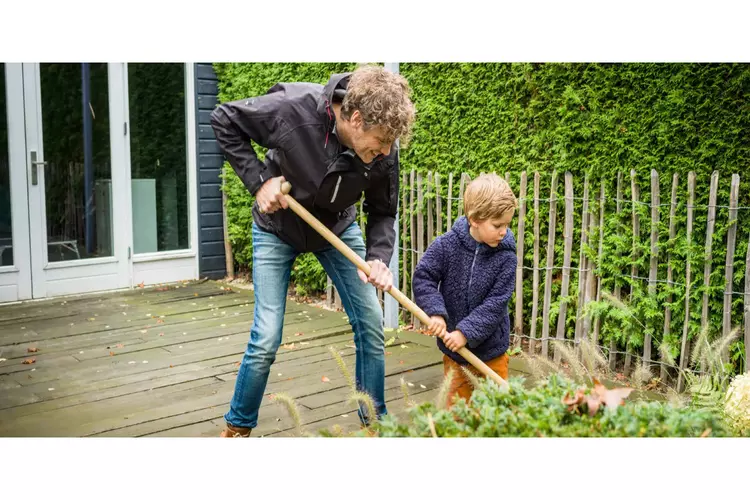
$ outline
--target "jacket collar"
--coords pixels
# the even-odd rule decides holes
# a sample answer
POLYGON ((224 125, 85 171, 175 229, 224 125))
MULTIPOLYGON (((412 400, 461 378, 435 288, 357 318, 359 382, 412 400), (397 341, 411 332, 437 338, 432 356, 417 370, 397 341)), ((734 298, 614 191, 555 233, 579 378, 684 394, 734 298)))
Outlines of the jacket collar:
MULTIPOLYGON (((342 81, 346 80, 347 85, 348 84, 348 80, 352 73, 348 71, 347 73, 333 74, 323 89, 323 98, 318 104, 318 112, 327 116, 328 116, 328 110, 333 101, 334 92, 336 88, 342 81)), ((330 125, 330 119, 329 121, 329 127, 330 125)))

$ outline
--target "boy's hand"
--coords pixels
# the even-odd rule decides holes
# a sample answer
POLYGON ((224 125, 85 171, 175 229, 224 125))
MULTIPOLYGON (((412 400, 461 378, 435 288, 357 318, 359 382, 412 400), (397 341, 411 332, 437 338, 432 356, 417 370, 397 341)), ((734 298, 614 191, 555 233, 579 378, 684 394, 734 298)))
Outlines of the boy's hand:
POLYGON ((431 320, 428 326, 430 333, 434 336, 441 338, 446 334, 447 326, 445 320, 442 316, 431 316, 431 320))
POLYGON ((451 350, 452 352, 456 352, 467 344, 467 340, 460 330, 456 330, 454 331, 443 335, 442 339, 447 348, 451 350))

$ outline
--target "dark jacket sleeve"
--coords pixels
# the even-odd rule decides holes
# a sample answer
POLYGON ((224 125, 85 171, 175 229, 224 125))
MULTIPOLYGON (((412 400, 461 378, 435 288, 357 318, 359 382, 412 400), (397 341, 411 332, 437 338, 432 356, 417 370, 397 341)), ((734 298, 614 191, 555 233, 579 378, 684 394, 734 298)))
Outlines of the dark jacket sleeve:
POLYGON ((471 311, 469 315, 459 322, 456 329, 461 331, 467 340, 467 346, 471 349, 479 345, 498 329, 502 319, 507 312, 507 307, 515 288, 516 266, 517 261, 515 253, 508 252, 501 271, 496 278, 495 285, 482 303, 471 311))
POLYGON ((378 182, 373 182, 365 192, 363 208, 367 215, 366 234, 366 261, 381 260, 388 266, 394 250, 395 236, 395 222, 398 209, 399 177, 398 149, 394 154, 395 160, 389 175, 381 177, 378 182))
POLYGON ((274 87, 266 95, 220 104, 211 114, 211 124, 217 140, 227 159, 250 193, 254 195, 264 182, 271 178, 282 174, 272 163, 266 165, 258 159, 250 140, 268 149, 282 147, 288 129, 281 116, 281 111, 285 103, 285 92, 278 90, 274 87))
POLYGON ((438 237, 430 246, 418 263, 412 278, 415 302, 428 316, 441 316, 448 322, 448 315, 444 299, 439 287, 446 274, 446 255, 443 248, 443 238, 438 237))

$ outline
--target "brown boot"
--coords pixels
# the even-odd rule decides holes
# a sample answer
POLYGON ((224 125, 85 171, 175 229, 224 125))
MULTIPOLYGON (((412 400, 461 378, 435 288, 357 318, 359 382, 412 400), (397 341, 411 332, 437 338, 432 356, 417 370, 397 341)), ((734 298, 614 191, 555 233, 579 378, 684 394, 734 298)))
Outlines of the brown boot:
POLYGON ((227 427, 221 432, 220 437, 249 437, 251 433, 252 429, 250 428, 245 428, 235 427, 231 425, 227 424, 227 427))

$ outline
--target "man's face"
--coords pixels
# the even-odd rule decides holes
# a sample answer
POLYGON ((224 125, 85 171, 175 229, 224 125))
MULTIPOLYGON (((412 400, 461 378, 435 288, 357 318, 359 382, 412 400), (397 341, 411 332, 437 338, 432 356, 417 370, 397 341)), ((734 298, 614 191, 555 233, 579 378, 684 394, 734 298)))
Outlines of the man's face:
POLYGON ((355 110, 350 118, 351 132, 350 136, 352 144, 352 148, 359 157, 365 164, 369 164, 381 155, 386 156, 390 154, 392 142, 385 140, 386 134, 382 127, 378 126, 366 129, 358 111, 355 110))

